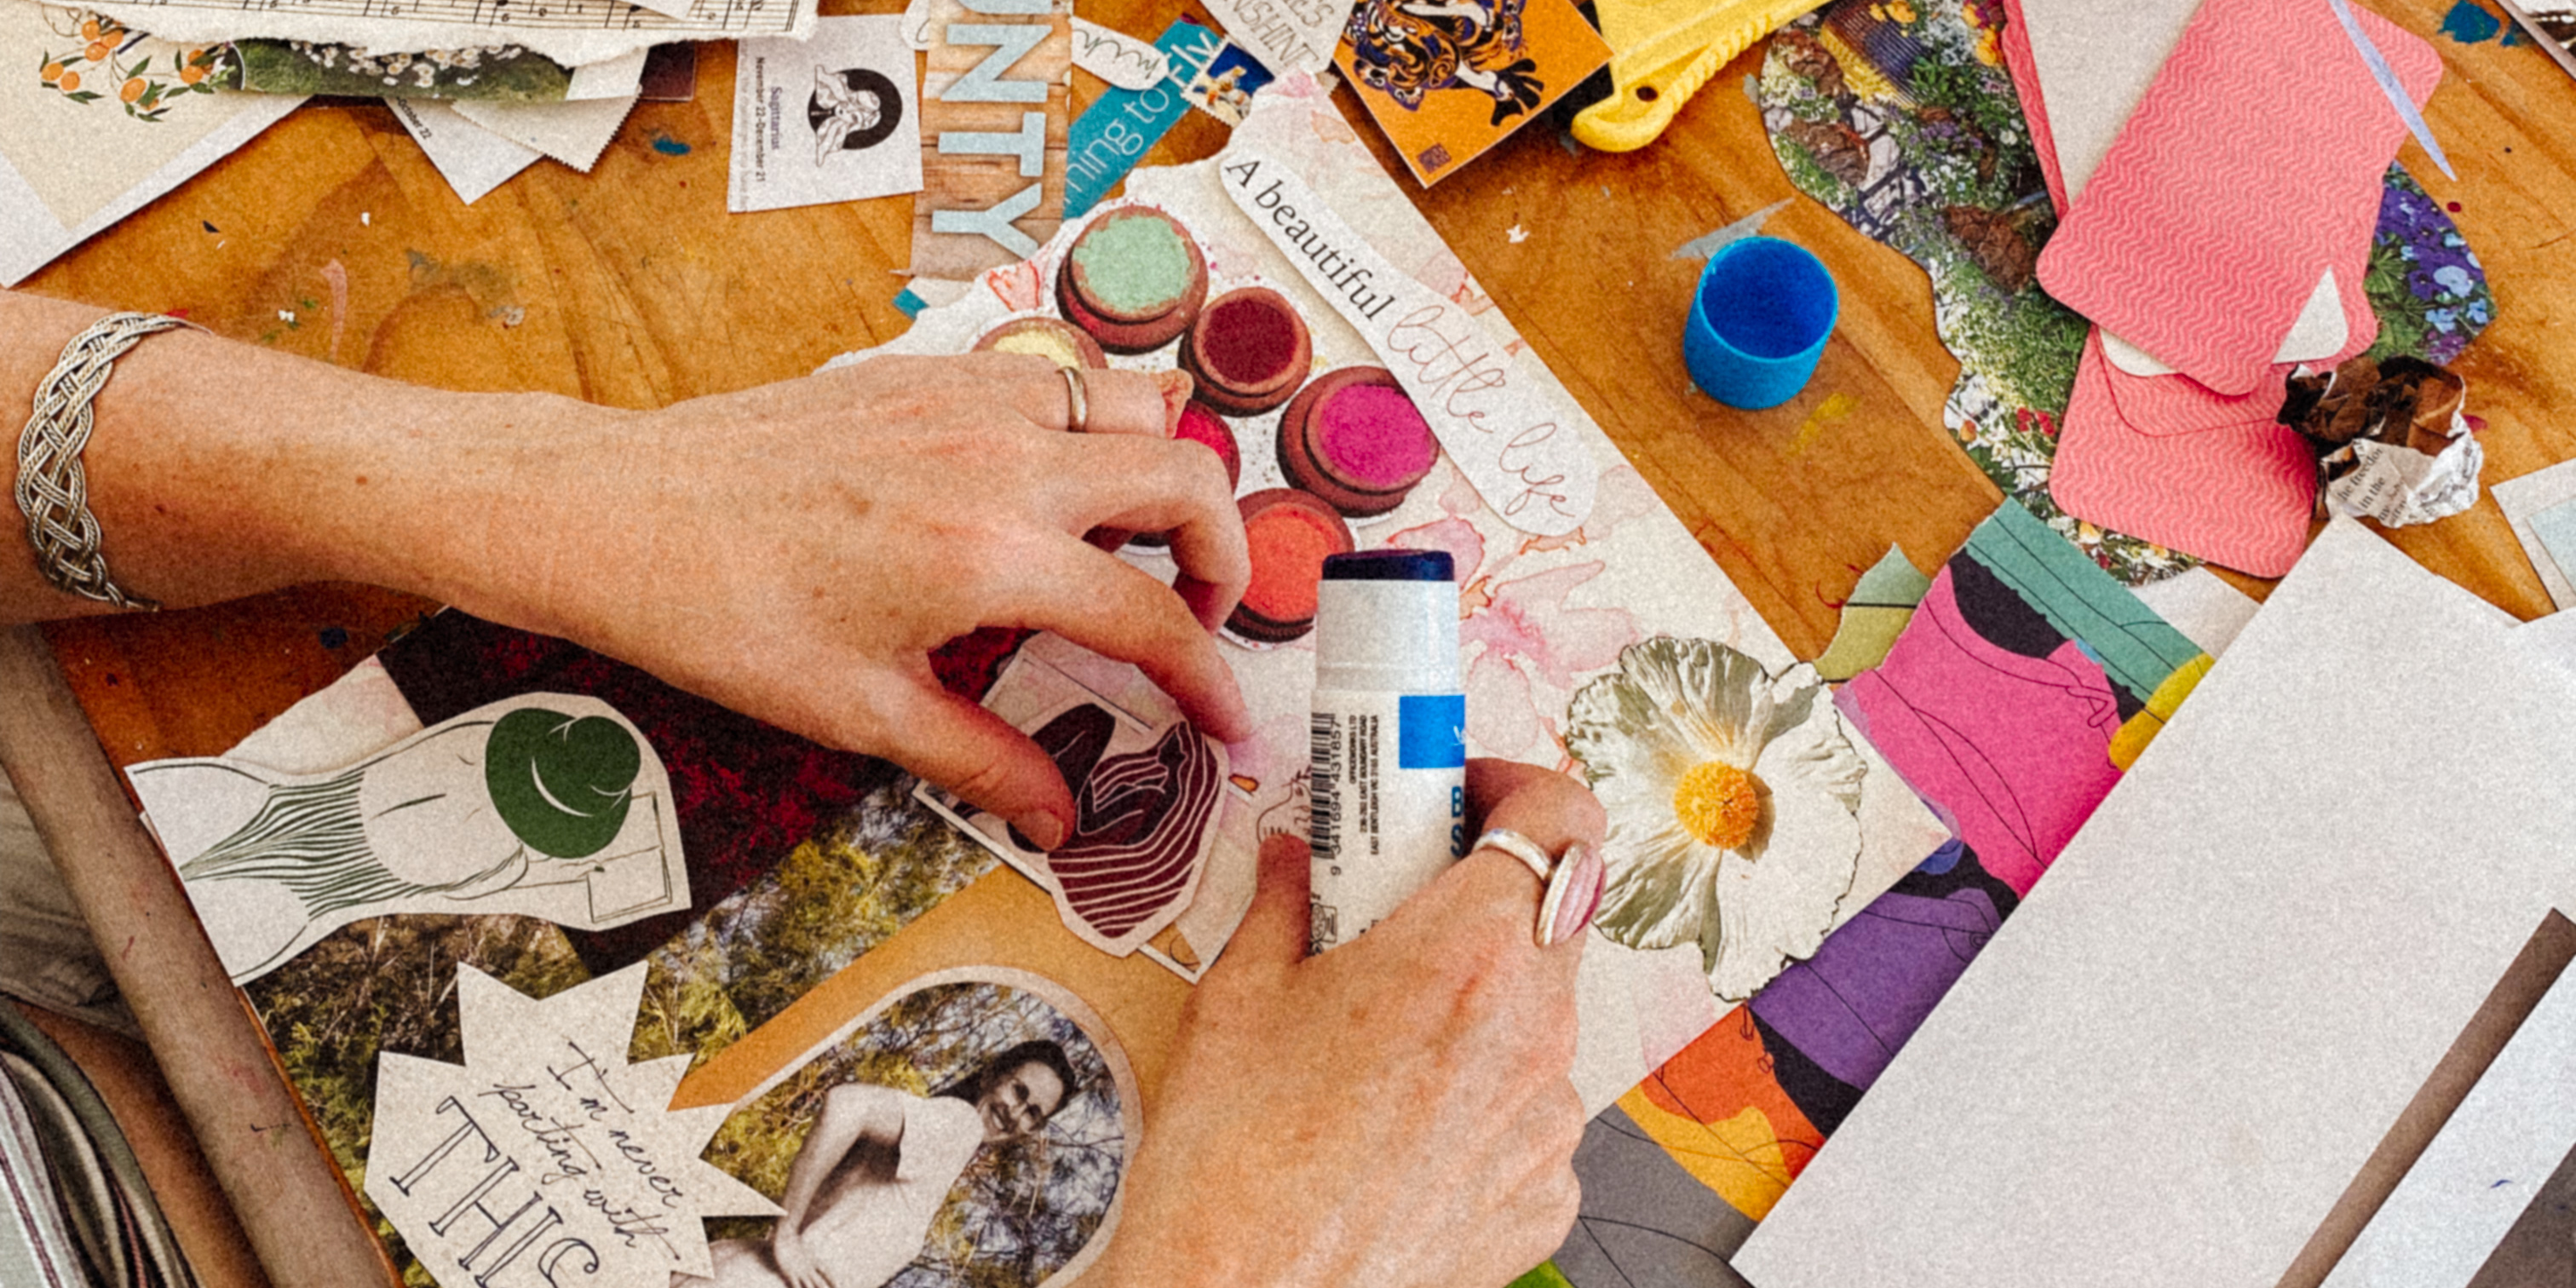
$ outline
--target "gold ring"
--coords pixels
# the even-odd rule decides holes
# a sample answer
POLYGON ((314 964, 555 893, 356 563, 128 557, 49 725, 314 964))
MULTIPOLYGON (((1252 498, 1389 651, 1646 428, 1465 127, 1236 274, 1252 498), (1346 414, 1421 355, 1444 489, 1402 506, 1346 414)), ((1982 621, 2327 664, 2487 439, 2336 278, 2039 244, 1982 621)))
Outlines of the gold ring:
POLYGON ((1088 406, 1087 391, 1083 374, 1077 366, 1061 366, 1057 368, 1065 381, 1069 402, 1067 425, 1070 432, 1081 433, 1088 432, 1088 406))

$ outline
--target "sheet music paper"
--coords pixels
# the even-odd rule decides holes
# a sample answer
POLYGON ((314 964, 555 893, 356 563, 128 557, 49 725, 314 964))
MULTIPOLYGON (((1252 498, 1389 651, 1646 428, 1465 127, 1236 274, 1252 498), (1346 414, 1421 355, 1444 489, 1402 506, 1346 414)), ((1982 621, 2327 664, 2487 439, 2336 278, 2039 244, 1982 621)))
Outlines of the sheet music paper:
POLYGON ((687 15, 681 17, 617 0, 106 0, 92 7, 139 30, 170 40, 208 43, 255 36, 355 45, 377 54, 513 43, 573 67, 597 63, 666 42, 768 36, 809 37, 815 13, 814 0, 656 0, 687 15))

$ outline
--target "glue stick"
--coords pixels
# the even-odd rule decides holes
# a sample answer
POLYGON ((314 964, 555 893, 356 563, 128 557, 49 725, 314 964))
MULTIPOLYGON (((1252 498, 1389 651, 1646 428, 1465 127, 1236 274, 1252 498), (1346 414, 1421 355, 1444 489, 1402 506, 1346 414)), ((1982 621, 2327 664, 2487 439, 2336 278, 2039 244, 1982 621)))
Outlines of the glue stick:
POLYGON ((1465 853, 1465 698, 1460 683, 1457 591, 1452 560, 1446 552, 1397 549, 1333 555, 1325 559, 1316 615, 1317 687, 1311 708, 1310 837, 1312 864, 1310 947, 1317 952, 1359 936, 1465 853))

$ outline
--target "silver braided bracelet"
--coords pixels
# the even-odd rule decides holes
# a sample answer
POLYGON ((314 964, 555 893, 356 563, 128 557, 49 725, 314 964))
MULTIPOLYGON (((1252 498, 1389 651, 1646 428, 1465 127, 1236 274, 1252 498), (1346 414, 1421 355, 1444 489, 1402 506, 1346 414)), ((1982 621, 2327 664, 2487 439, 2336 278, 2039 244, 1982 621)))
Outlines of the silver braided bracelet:
POLYGON ((88 504, 83 452, 94 427, 93 401, 112 375, 114 362, 150 334, 193 324, 165 315, 120 312, 104 317, 73 338, 34 395, 33 412, 18 440, 15 501, 27 520, 29 539, 45 578, 58 589, 122 608, 158 609, 158 602, 127 593, 112 580, 100 551, 101 529, 88 504))

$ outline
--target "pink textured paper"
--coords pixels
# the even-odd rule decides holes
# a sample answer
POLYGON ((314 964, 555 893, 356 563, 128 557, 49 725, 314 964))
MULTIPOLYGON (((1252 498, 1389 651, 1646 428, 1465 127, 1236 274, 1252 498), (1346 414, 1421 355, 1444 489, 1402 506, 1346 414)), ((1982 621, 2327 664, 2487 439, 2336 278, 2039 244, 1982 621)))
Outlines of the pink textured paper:
POLYGON ((2001 52, 2023 110, 2047 189, 2056 210, 2063 214, 2068 204, 2064 181, 2045 107, 2043 91, 2035 70, 2035 62, 2019 0, 2003 0, 2007 20, 2000 36, 2001 52))
POLYGON ((1881 666, 1858 675, 1837 693, 1836 705, 1859 724, 1869 741, 1919 796, 1951 805, 1957 816, 1949 820, 1985 869, 2019 894, 2027 893, 2122 775, 2107 753, 2121 720, 2116 697, 2100 665, 2071 640, 2043 659, 2012 653, 1984 639, 1960 616, 1951 575, 1945 568, 1881 666))
POLYGON ((2098 327, 2086 342, 2049 477, 2050 493, 2061 508, 2081 519, 2254 575, 2274 578, 2287 573, 2306 546, 2317 485, 2316 455, 2303 437, 2276 422, 2278 396, 2225 399, 2180 376, 2138 377, 2118 370, 2104 355, 2098 327), (2146 425, 2188 424, 2191 432, 2149 432, 2146 425))
MULTIPOLYGON (((2039 258, 2039 278, 2053 296, 2213 391, 2242 396, 2267 383, 2278 347, 2327 265, 2340 265, 2376 222, 2381 176, 2408 134, 2324 0, 2206 0, 2131 119, 2039 258)), ((2360 22, 2419 104, 2438 86, 2442 62, 2429 45, 2363 10, 2360 22)), ((2362 294, 2360 279, 2337 278, 2348 299, 2362 294)))
MULTIPOLYGON (((2004 0, 2007 18, 2000 40, 2006 66, 2020 100, 2052 204, 2063 213, 2068 205, 2064 179, 2019 0, 2004 0)), ((2242 423, 2245 415, 2237 402, 2185 381, 2191 388, 2166 395, 2142 394, 2128 417, 2133 429, 2150 434, 2185 432, 2242 423)), ((2343 351, 2322 362, 2331 368, 2367 350, 2376 341, 2380 323, 2361 284, 2365 282, 2377 207, 2374 200, 2371 221, 2358 227, 2333 268, 2346 316, 2347 343, 2343 351)), ((2299 364, 2282 364, 2254 389, 2254 396, 2267 397, 2299 364)))

